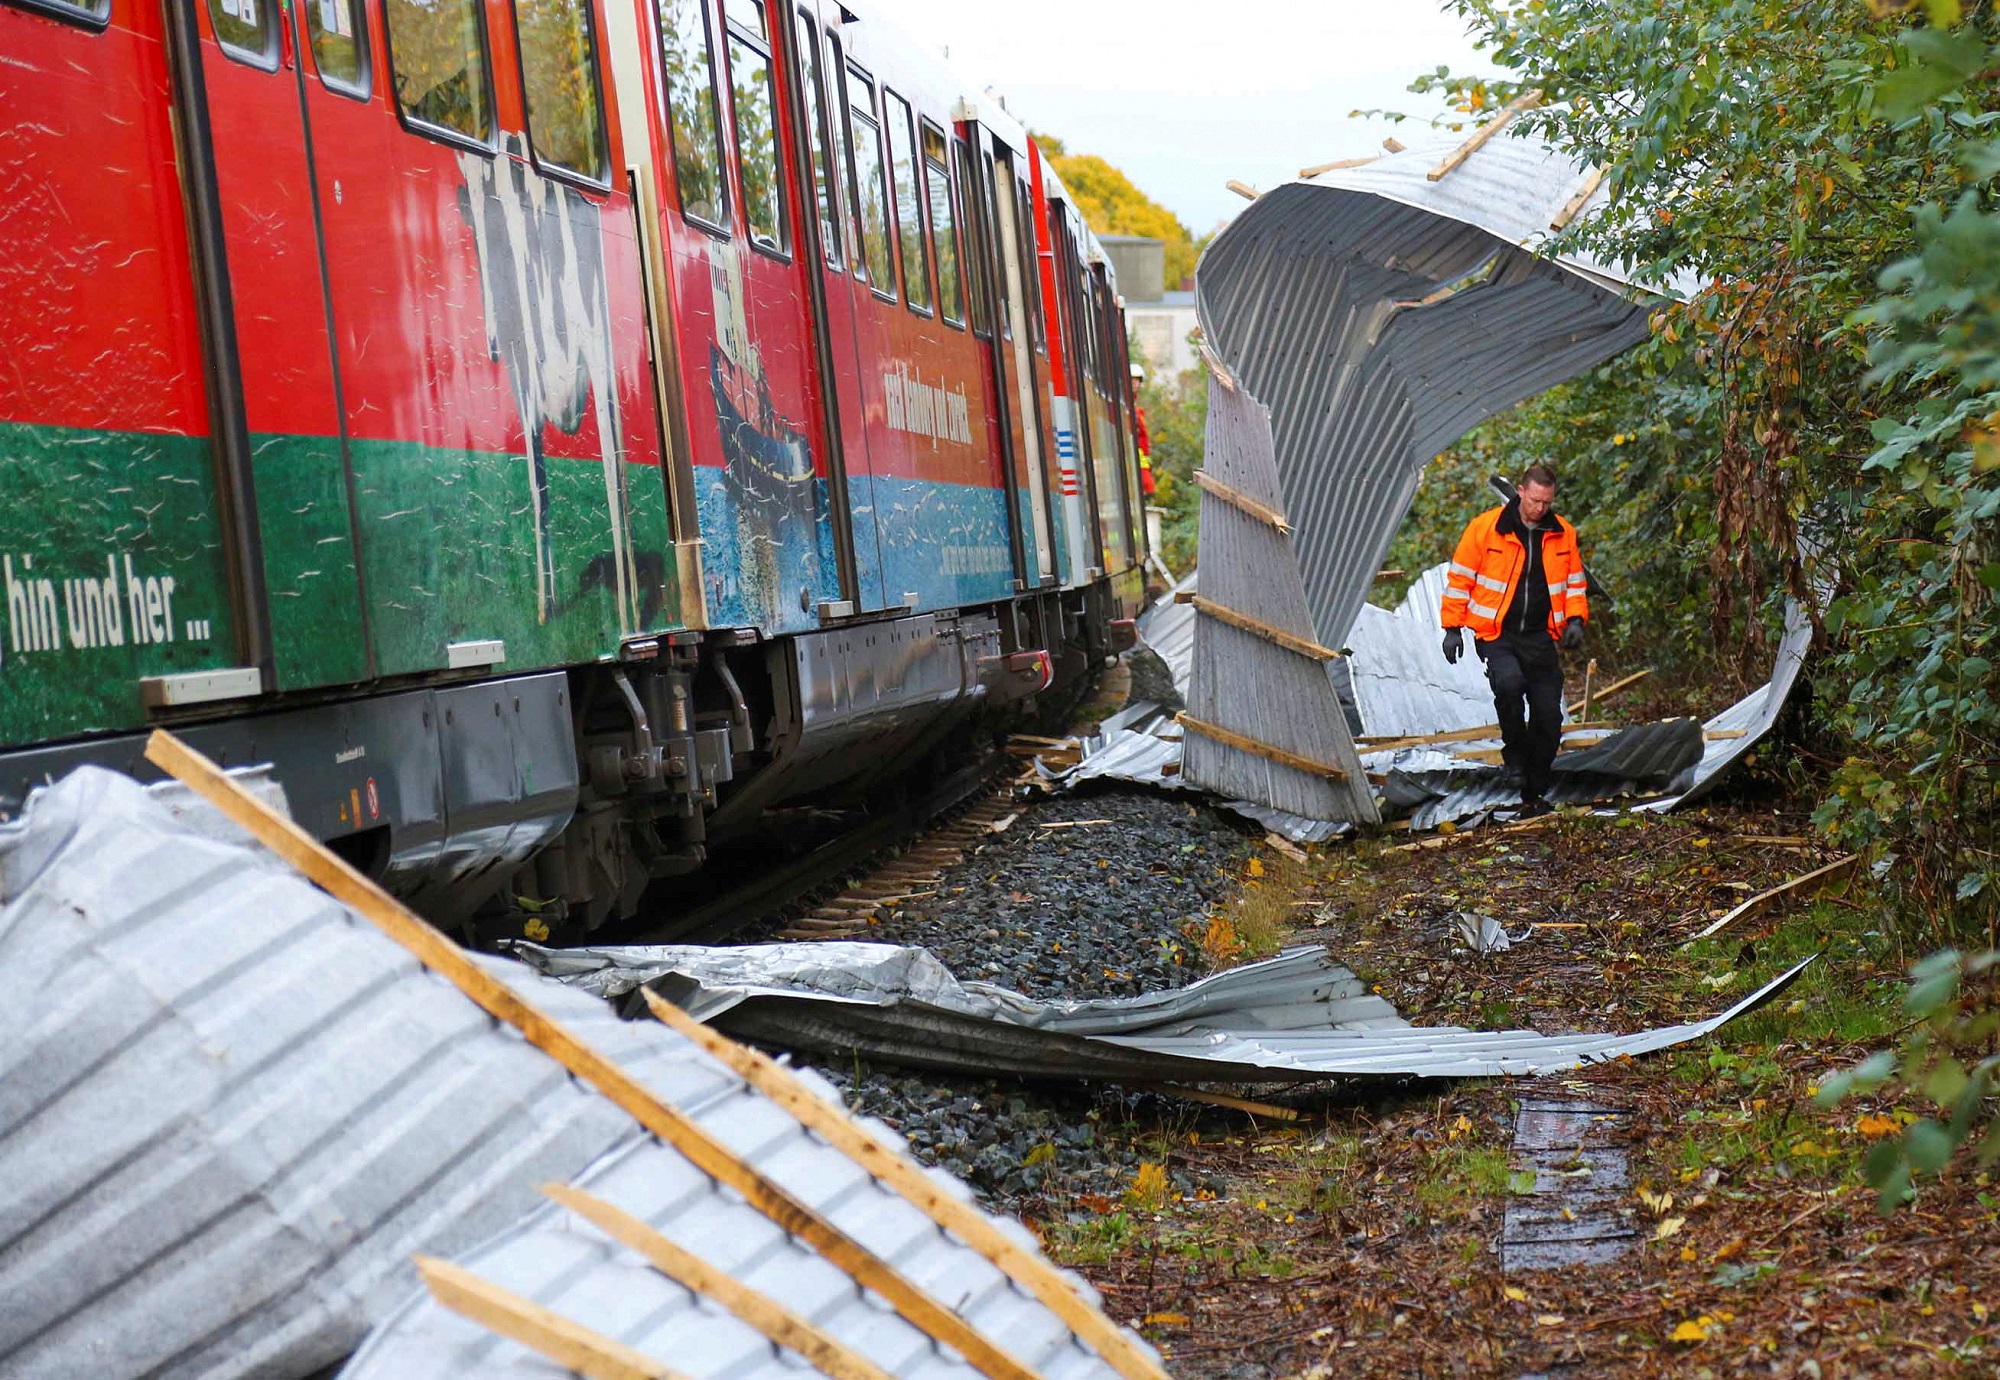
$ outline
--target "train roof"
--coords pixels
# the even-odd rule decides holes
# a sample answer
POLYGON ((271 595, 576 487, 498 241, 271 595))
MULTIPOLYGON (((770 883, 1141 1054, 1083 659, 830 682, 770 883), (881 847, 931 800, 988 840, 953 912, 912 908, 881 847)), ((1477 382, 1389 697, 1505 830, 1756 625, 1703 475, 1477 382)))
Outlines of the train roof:
MULTIPOLYGON (((1005 107, 1002 97, 990 88, 980 88, 943 55, 932 51, 863 0, 826 0, 822 12, 828 20, 837 20, 844 37, 853 25, 866 37, 867 65, 873 74, 908 94, 908 88, 916 82, 932 108, 945 110, 953 121, 975 120, 1017 151, 1025 154, 1032 140, 1026 126, 1005 107)), ((1080 239, 1086 263, 1102 267, 1115 292, 1115 273, 1110 257, 1086 222, 1080 239)), ((1041 158, 1043 180, 1050 194, 1077 208, 1076 199, 1062 181, 1047 153, 1036 146, 1041 158)))

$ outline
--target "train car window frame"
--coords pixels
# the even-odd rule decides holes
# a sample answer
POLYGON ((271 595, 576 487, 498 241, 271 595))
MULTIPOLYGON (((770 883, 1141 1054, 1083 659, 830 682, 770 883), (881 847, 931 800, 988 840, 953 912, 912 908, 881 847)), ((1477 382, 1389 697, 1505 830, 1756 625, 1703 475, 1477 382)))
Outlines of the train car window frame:
POLYGON ((775 71, 764 0, 723 0, 724 30, 724 81, 729 93, 729 111, 738 187, 742 202, 742 230, 745 241, 758 252, 783 262, 791 262, 789 207, 786 195, 775 71), (753 209, 751 159, 745 139, 743 114, 746 92, 753 101, 761 91, 768 131, 762 147, 768 152, 769 201, 757 204, 773 217, 767 233, 753 209), (738 63, 746 52, 761 60, 764 70, 762 83, 738 82, 738 63), (755 20, 754 30, 738 14, 747 11, 755 20))
POLYGON ((846 245, 842 229, 842 203, 840 193, 840 165, 834 148, 833 127, 826 98, 825 52, 820 43, 820 28, 810 9, 801 6, 793 11, 797 50, 804 68, 801 74, 801 91, 808 104, 808 129, 803 133, 814 189, 813 213, 818 219, 823 266, 834 271, 845 271, 846 245))
POLYGON ((952 141, 960 198, 960 211, 967 227, 962 242, 967 293, 967 322, 973 334, 980 339, 992 339, 993 314, 988 294, 991 285, 989 277, 992 232, 987 223, 989 214, 984 184, 980 180, 981 159, 966 136, 958 135, 952 141))
POLYGON ((497 135, 491 42, 484 5, 476 0, 464 0, 460 7, 472 13, 478 41, 477 54, 483 85, 480 113, 484 116, 484 136, 470 134, 455 127, 435 122, 413 112, 405 102, 401 89, 401 72, 396 55, 395 16, 399 4, 418 9, 413 0, 382 0, 385 54, 389 79, 389 99, 402 125, 410 132, 438 142, 490 155, 495 151, 497 135))
POLYGON ((930 120, 919 117, 918 135, 919 153, 927 214, 927 247, 936 277, 938 317, 956 330, 965 330, 966 321, 963 238, 958 227, 960 218, 953 172, 954 150, 941 129, 930 120), (956 298, 956 314, 947 308, 950 297, 956 298), (940 227, 939 210, 944 212, 944 224, 940 227), (947 256, 950 275, 947 281, 947 256))
MULTIPOLYGON (((593 126, 591 141, 598 164, 598 172, 577 168, 543 152, 539 140, 534 95, 531 88, 527 45, 521 29, 522 4, 562 3, 562 0, 509 0, 509 12, 513 22, 518 77, 522 99, 527 147, 532 164, 541 174, 599 191, 610 189, 610 162, 607 123, 599 52, 596 12, 591 0, 572 0, 574 9, 582 16, 582 40, 588 68, 588 95, 593 126)), ((309 6, 321 0, 304 0, 309 6)))
POLYGON ((882 111, 889 152, 891 199, 891 237, 901 268, 905 302, 912 313, 927 318, 934 317, 936 296, 932 281, 927 209, 924 204, 914 110, 907 100, 884 85, 882 89, 882 111), (909 196, 915 215, 915 227, 904 225, 904 170, 906 166, 909 196), (908 252, 913 238, 921 262, 913 276, 908 252))
POLYGON ((1024 289, 1026 313, 1030 330, 1030 342, 1034 353, 1045 359, 1049 358, 1048 326, 1043 293, 1039 236, 1032 191, 1027 184, 1015 177, 1013 190, 1017 199, 1017 222, 1024 260, 1024 289))
POLYGON ((108 26, 110 15, 110 0, 96 0, 90 5, 65 4, 63 0, 0 0, 0 4, 40 15, 91 32, 103 32, 108 26))
POLYGON ((228 59, 266 72, 276 72, 279 64, 277 21, 283 20, 282 0, 206 0, 206 7, 217 44, 228 59), (225 16, 237 24, 255 24, 261 45, 253 48, 225 34, 222 21, 225 16), (256 17, 252 20, 243 19, 239 10, 246 6, 253 10, 256 17))
MULTIPOLYGON (((998 197, 1003 171, 1008 165, 996 158, 991 148, 981 147, 980 155, 985 177, 979 189, 995 277, 994 282, 996 295, 992 302, 994 327, 997 339, 1011 343, 1013 339, 1010 303, 1008 303, 1001 221, 998 214, 998 197)), ((1009 168, 1005 174, 1011 182, 1012 174, 1009 168)))
POLYGON ((367 9, 362 0, 304 0, 302 18, 306 35, 306 47, 311 51, 313 69, 322 86, 334 94, 367 103, 372 95, 372 52, 369 39, 367 9), (329 73, 322 56, 314 21, 315 14, 322 18, 337 9, 344 11, 354 28, 352 34, 334 34, 352 40, 355 58, 356 76, 352 79, 329 73))
POLYGON ((661 91, 676 187, 676 196, 684 221, 718 238, 729 239, 731 232, 731 209, 725 127, 722 119, 719 74, 710 4, 705 0, 653 0, 662 78, 661 91), (705 79, 701 84, 707 107, 707 137, 701 150, 711 161, 713 217, 690 205, 686 169, 693 160, 683 154, 698 142, 682 125, 681 99, 675 94, 672 55, 679 50, 677 26, 672 22, 676 10, 696 10, 701 17, 700 55, 705 67, 705 79))
POLYGON ((883 152, 877 85, 864 69, 850 59, 843 67, 843 128, 846 133, 846 158, 854 195, 852 200, 856 247, 851 266, 855 277, 866 284, 879 299, 890 302, 898 300, 893 228, 889 215, 888 174, 883 152), (863 145, 855 132, 857 121, 866 125, 870 136, 867 142, 880 212, 879 238, 883 254, 880 278, 865 220, 868 202, 861 192, 861 167, 857 152, 863 145), (866 110, 858 108, 853 95, 856 82, 866 91, 866 110))

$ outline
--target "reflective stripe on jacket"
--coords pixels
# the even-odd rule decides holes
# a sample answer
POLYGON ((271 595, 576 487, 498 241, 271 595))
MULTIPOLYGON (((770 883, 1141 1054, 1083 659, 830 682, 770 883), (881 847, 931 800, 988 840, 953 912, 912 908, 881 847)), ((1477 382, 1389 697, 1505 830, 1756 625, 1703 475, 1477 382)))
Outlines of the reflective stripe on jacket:
MULTIPOLYGON (((1467 627, 1482 641, 1499 637, 1501 620, 1528 560, 1526 547, 1515 534, 1498 528, 1506 507, 1497 507, 1474 518, 1467 526, 1451 561, 1440 615, 1444 628, 1467 627)), ((1588 620, 1586 580, 1575 527, 1557 514, 1556 527, 1541 536, 1542 562, 1550 603, 1547 632, 1557 638, 1569 618, 1588 620)))

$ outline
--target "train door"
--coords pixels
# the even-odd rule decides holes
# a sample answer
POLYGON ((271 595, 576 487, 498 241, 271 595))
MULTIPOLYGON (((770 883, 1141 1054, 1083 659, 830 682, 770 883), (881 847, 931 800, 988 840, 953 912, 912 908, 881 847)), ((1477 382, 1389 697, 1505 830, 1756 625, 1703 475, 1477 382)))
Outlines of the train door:
POLYGON ((1044 427, 1032 340, 1032 229, 1023 211, 1025 190, 1013 151, 995 138, 992 155, 982 160, 982 192, 991 207, 999 267, 1001 339, 997 345, 1007 377, 1004 391, 1019 435, 1016 475, 1016 512, 1025 514, 1023 541, 1030 559, 1024 578, 1028 588, 1055 583, 1059 574, 1055 526, 1043 439, 1044 427))
MULTIPOLYGON (((166 0, 181 78, 193 105, 185 137, 201 142, 213 189, 197 189, 195 223, 205 251, 205 292, 219 445, 233 483, 241 591, 256 656, 278 690, 356 681, 371 671, 338 378, 332 343, 320 212, 299 47, 287 10, 273 0, 166 0)), ((337 15, 341 33, 355 33, 357 0, 316 0, 311 9, 337 15)))
POLYGON ((805 116, 802 134, 811 171, 811 209, 818 262, 806 268, 818 278, 822 308, 818 330, 825 354, 826 377, 821 382, 833 401, 841 463, 844 535, 852 554, 853 586, 849 596, 859 610, 881 609, 889 603, 883 576, 879 519, 863 375, 868 360, 860 342, 867 287, 856 278, 864 272, 853 216, 859 214, 852 134, 849 127, 845 50, 838 34, 823 34, 814 12, 803 6, 796 11, 797 85, 805 116))
POLYGON ((966 265, 970 319, 986 368, 991 437, 1007 499, 1008 537, 1014 592, 1026 590, 1038 581, 1033 573, 1033 519, 1025 476, 1024 431, 1019 394, 1016 389, 1012 330, 1004 306, 1003 275, 998 248, 993 194, 994 166, 989 133, 971 119, 969 109, 955 141, 963 195, 967 240, 966 265))

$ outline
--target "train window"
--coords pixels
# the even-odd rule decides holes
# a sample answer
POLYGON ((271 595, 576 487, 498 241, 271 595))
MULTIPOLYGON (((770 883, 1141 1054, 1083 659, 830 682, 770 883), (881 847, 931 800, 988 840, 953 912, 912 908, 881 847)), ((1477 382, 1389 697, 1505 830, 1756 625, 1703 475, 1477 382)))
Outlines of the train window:
POLYGON ((765 32, 761 0, 727 0, 728 71, 746 225, 751 245, 781 256, 789 251, 781 189, 771 58, 761 40, 765 32))
POLYGON ((878 292, 893 300, 896 290, 889 228, 885 176, 878 128, 874 115, 874 90, 872 81, 851 63, 847 70, 849 149, 855 185, 856 224, 862 253, 855 264, 857 274, 865 277, 878 292))
POLYGON ((1022 254, 1031 339, 1035 350, 1046 357, 1048 352, 1039 255, 1034 226, 1032 197, 1028 189, 1016 180, 1014 184, 1017 199, 1020 236, 1023 243, 1022 254))
POLYGON ((909 105, 899 96, 884 89, 884 115, 887 125, 895 193, 899 245, 906 299, 912 311, 928 315, 932 305, 930 269, 914 148, 913 116, 909 105))
POLYGON ((89 0, 85 3, 75 3, 71 0, 8 0, 14 7, 41 14, 85 28, 101 31, 108 24, 110 5, 108 0, 89 0))
POLYGON ((307 32, 315 66, 323 84, 340 93, 366 99, 370 90, 366 42, 366 25, 360 10, 360 0, 307 0, 305 7, 307 32))
POLYGON ((822 253, 827 266, 838 271, 844 264, 835 163, 831 141, 817 28, 809 12, 801 9, 797 16, 797 48, 802 63, 810 133, 810 150, 822 253))
POLYGON ((208 8, 219 43, 229 56, 259 66, 276 69, 274 12, 276 0, 208 0, 208 8))
POLYGON ((713 52, 704 0, 656 0, 677 183, 684 216, 716 229, 726 229, 729 223, 723 169, 722 130, 715 84, 713 52))
POLYGON ((601 184, 607 174, 596 50, 587 0, 513 0, 531 148, 538 164, 564 170, 601 184))
POLYGON ((489 59, 480 5, 474 0, 385 0, 392 80, 400 112, 412 123, 486 144, 491 135, 489 59))
POLYGON ((992 320, 988 276, 992 262, 988 203, 979 172, 982 165, 965 138, 954 139, 962 207, 965 211, 965 264, 971 326, 976 335, 990 336, 992 320))
POLYGON ((985 172, 978 190, 982 211, 980 222, 986 253, 990 258, 994 283, 998 294, 993 304, 995 323, 1002 339, 1013 340, 1013 326, 1004 246, 1007 221, 1002 219, 996 189, 1012 184, 1011 165, 997 160, 990 150, 982 148, 980 157, 985 172))
POLYGON ((964 322, 963 290, 960 275, 960 255, 950 163, 950 150, 942 133, 927 122, 921 122, 920 131, 925 166, 924 170, 938 281, 939 314, 950 324, 961 327, 964 322))

